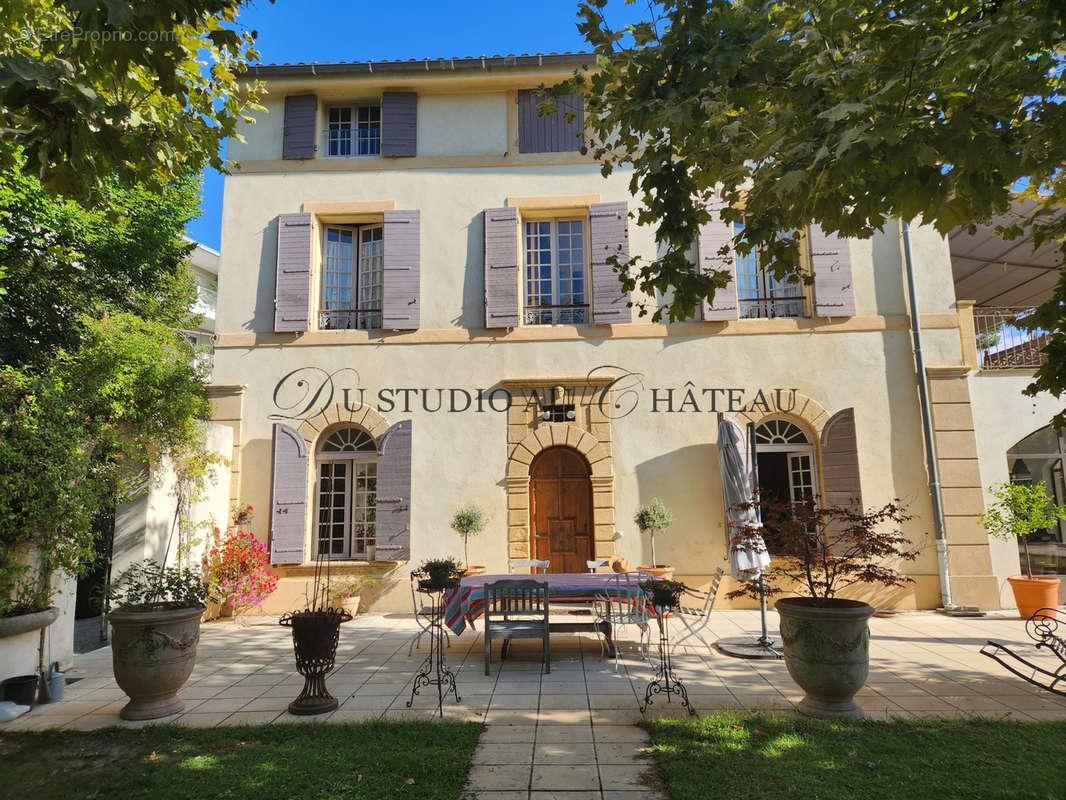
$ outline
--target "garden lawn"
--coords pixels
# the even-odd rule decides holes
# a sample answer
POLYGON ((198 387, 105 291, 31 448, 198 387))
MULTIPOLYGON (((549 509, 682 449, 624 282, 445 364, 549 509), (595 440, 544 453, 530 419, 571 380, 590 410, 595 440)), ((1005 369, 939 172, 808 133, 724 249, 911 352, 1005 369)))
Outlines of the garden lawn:
POLYGON ((50 731, 35 733, 0 733, 0 797, 41 800, 77 798, 148 798, 152 800, 204 800, 211 798, 246 800, 384 800, 388 798, 416 798, 420 800, 457 800, 482 728, 481 724, 461 722, 374 722, 355 724, 329 724, 317 723, 200 729, 171 726, 151 726, 138 729, 113 728, 88 732, 50 731))
POLYGON ((822 721, 791 715, 772 716, 723 713, 690 720, 660 719, 644 723, 652 738, 652 751, 664 778, 671 800, 705 800, 714 796, 736 800, 920 800, 924 798, 971 800, 1061 800, 1066 797, 1066 722, 1025 723, 1004 719, 857 721, 822 721))

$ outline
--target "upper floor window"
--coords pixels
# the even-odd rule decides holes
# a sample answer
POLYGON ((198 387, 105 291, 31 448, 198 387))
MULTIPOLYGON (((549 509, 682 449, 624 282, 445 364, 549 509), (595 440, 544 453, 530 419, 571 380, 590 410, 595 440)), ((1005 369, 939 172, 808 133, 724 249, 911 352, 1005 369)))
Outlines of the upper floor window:
POLYGON ((354 226, 326 226, 324 233, 323 267, 319 327, 325 329, 376 329, 382 327, 383 269, 383 226, 379 224, 354 226))
POLYGON ((381 104, 367 104, 351 106, 333 106, 328 109, 327 152, 328 156, 368 156, 379 155, 381 151, 381 104))
MULTIPOLYGON (((738 313, 739 318, 805 317, 809 315, 802 284, 778 280, 766 269, 759 265, 759 254, 756 249, 746 255, 735 254, 738 313)), ((734 233, 737 237, 743 230, 743 223, 737 221, 734 225, 734 233)))
POLYGON ((586 324, 589 320, 588 287, 586 260, 585 221, 580 219, 526 220, 524 227, 525 281, 525 295, 524 318, 525 324, 586 324))

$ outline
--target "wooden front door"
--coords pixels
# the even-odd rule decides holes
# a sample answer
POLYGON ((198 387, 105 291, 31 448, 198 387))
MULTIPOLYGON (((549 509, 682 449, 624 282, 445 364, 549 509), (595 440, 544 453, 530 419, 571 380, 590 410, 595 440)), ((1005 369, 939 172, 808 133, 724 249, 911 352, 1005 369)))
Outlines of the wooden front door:
POLYGON ((592 510, 592 496, 588 465, 578 452, 566 447, 553 447, 542 451, 531 464, 530 501, 530 518, 533 558, 551 561, 549 571, 555 573, 587 572, 586 562, 592 558, 593 547, 592 510))

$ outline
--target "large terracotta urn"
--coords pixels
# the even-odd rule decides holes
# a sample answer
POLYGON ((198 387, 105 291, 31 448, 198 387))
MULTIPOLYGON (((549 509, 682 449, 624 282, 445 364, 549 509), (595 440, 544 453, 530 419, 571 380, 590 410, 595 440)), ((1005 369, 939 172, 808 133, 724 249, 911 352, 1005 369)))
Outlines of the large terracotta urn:
POLYGON ((189 608, 139 611, 126 609, 116 609, 107 615, 112 628, 113 671, 119 687, 131 698, 119 713, 122 718, 130 720, 153 719, 179 713, 184 710, 184 704, 177 695, 193 670, 201 620, 205 606, 189 608))
POLYGON ((1050 615, 1059 616, 1057 612, 1060 578, 1041 576, 1030 578, 1023 576, 1007 577, 1013 592, 1020 617, 1027 619, 1041 609, 1051 609, 1050 615))
POLYGON ((854 696, 866 682, 869 671, 869 634, 868 621, 875 609, 864 602, 842 599, 832 599, 819 606, 813 598, 797 597, 778 600, 775 607, 779 613, 785 663, 792 678, 806 693, 797 708, 804 715, 824 718, 864 716, 862 710, 854 701, 854 696))

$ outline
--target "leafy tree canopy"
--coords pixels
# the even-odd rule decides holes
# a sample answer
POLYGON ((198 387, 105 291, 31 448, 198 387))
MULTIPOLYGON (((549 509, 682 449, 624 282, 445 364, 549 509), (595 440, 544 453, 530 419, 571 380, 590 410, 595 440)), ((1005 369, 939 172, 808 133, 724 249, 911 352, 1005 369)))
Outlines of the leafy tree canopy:
MULTIPOLYGON (((238 122, 257 104, 258 83, 243 89, 237 84, 248 63, 259 58, 254 46, 255 32, 240 31, 234 21, 245 0, 178 0, 174 2, 135 2, 131 0, 6 0, 0 6, 0 137, 23 148, 26 156, 20 167, 40 178, 50 191, 66 194, 84 201, 95 197, 108 177, 114 176, 124 184, 145 183, 160 190, 178 176, 198 173, 207 165, 223 171, 226 166, 219 152, 223 139, 235 135, 238 122)), ((13 166, 12 150, 0 152, 0 168, 13 166)))
MULTIPOLYGON (((1066 241, 1066 218, 1053 219, 1054 210, 1066 200, 1066 104, 1062 103, 1066 34, 1066 5, 1058 1, 926 0, 824 0, 820 3, 753 0, 650 0, 647 20, 615 30, 609 23, 605 0, 585 0, 579 7, 579 28, 597 54, 597 64, 552 92, 585 90, 592 149, 606 174, 619 164, 632 166, 631 190, 644 201, 637 223, 656 226, 660 258, 622 265, 624 287, 673 293, 673 302, 654 309, 655 318, 684 319, 730 277, 722 270, 698 275, 686 254, 710 213, 745 224, 736 246, 742 254, 757 249, 761 263, 780 277, 797 274, 797 249, 790 233, 817 221, 826 230, 850 237, 868 238, 891 218, 920 219, 945 234, 957 226, 988 222, 1009 210, 1013 186, 1023 180, 1037 207, 1024 221, 1001 232, 1009 238, 1028 230, 1036 244, 1066 241), (726 207, 707 209, 718 195, 726 207)), ((1066 391, 1066 340, 1061 333, 1065 282, 1033 322, 1054 333, 1049 366, 1039 372, 1034 388, 1066 391)))
POLYGON ((188 312, 196 293, 186 262, 193 245, 182 236, 186 223, 198 214, 199 182, 186 176, 155 192, 143 185, 123 188, 114 179, 101 183, 101 203, 89 210, 74 200, 51 196, 36 177, 23 173, 19 163, 0 172, 0 272, 6 272, 0 306, 0 364, 44 363, 59 347, 73 348, 84 334, 79 315, 98 317, 108 312, 127 311, 177 327, 189 327, 188 312))

